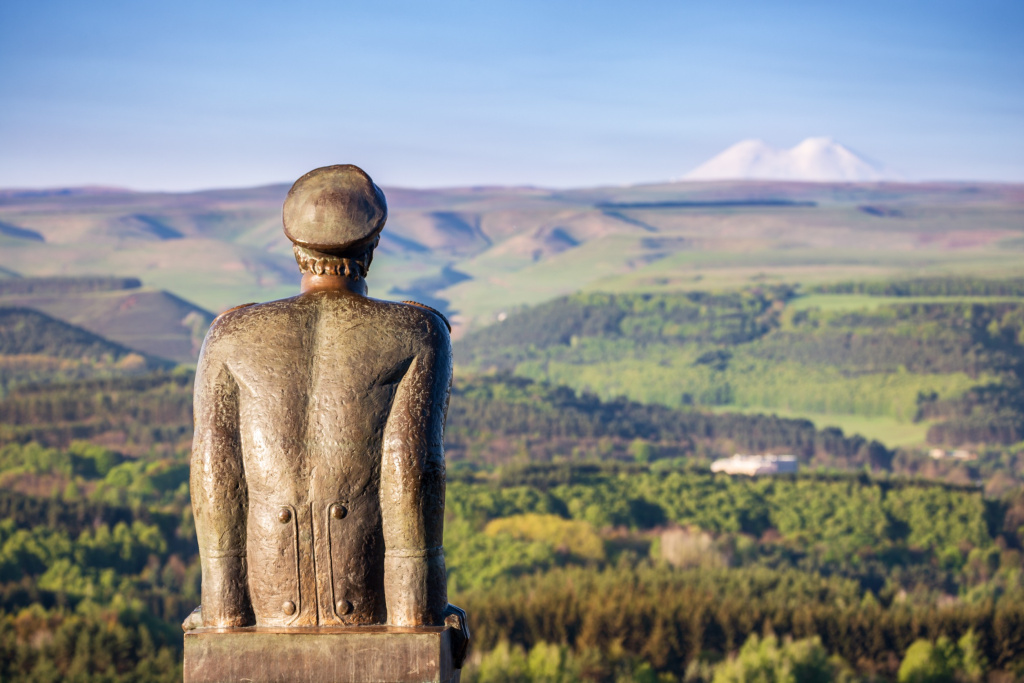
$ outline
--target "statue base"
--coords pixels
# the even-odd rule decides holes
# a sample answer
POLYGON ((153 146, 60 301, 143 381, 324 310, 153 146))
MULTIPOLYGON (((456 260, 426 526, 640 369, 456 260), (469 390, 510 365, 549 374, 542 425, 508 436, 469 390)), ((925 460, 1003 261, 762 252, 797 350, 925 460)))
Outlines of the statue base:
POLYGON ((361 627, 276 628, 258 627, 228 629, 202 628, 186 632, 184 638, 184 683, 408 683, 458 683, 461 672, 452 666, 450 629, 446 627, 401 628, 384 626, 361 627))

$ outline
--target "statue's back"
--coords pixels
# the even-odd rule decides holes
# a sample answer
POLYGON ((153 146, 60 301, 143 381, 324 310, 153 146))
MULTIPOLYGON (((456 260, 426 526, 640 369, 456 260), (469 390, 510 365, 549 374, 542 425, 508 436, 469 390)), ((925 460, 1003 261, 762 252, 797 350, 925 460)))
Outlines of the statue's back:
POLYGON ((289 191, 281 217, 302 275, 299 297, 231 309, 213 322, 202 348, 196 372, 190 487, 202 572, 202 604, 186 619, 185 682, 319 680, 330 670, 331 680, 457 680, 469 639, 465 612, 448 602, 442 541, 445 497, 444 424, 452 375, 450 329, 441 314, 421 305, 368 299, 366 277, 388 212, 382 190, 357 166, 341 165, 316 169, 300 178, 289 191))
POLYGON ((293 625, 383 623, 387 620, 384 579, 385 549, 381 503, 381 470, 385 438, 402 382, 417 367, 451 355, 442 321, 434 313, 415 306, 378 301, 344 292, 311 292, 289 299, 239 308, 218 320, 203 350, 204 365, 222 368, 236 387, 240 454, 248 493, 247 550, 250 598, 258 625, 293 625))

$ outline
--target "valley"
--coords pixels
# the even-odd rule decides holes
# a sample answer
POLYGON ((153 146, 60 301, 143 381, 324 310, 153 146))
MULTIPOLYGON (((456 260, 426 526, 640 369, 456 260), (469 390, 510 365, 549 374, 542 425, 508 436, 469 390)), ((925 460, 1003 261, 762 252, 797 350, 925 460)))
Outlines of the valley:
MULTIPOLYGON (((742 645, 809 658, 823 680, 892 681, 913 650, 941 633, 950 656, 1004 681, 1024 673, 1024 572, 1024 188, 1019 186, 747 182, 730 181, 562 191, 521 188, 388 190, 392 213, 369 277, 371 294, 437 305, 455 322, 455 374, 445 435, 448 478, 444 551, 452 600, 473 614, 476 646, 463 680, 712 681, 742 645), (800 473, 753 479, 709 472, 711 461, 737 453, 793 454, 800 473)), ((284 186, 173 195, 90 190, 57 193, 0 193, 0 618, 0 677, 61 675, 119 681, 180 679, 180 621, 199 603, 201 575, 188 488, 194 362, 204 333, 216 313, 236 304, 294 295, 298 274, 279 225, 284 186)))

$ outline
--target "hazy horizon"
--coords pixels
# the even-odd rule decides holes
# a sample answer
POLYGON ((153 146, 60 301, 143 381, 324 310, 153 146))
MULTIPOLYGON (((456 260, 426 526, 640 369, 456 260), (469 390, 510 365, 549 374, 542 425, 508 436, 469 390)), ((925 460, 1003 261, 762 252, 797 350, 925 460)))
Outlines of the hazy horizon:
MULTIPOLYGON (((791 184, 828 185, 832 184, 913 186, 922 185, 1024 185, 1024 180, 981 180, 948 178, 928 179, 912 179, 904 178, 856 181, 830 180, 823 181, 782 179, 730 178, 702 179, 679 177, 628 183, 596 183, 589 185, 565 185, 522 183, 472 183, 437 185, 423 185, 378 183, 384 190, 434 191, 499 189, 510 190, 566 191, 670 185, 756 184, 791 184)), ((114 193, 121 192, 144 194, 184 194, 254 190, 278 186, 290 186, 295 179, 289 179, 247 184, 233 185, 229 184, 180 189, 158 189, 134 188, 129 186, 96 184, 37 186, 0 186, 0 192, 10 192, 22 194, 54 194, 67 191, 76 192, 114 193)))

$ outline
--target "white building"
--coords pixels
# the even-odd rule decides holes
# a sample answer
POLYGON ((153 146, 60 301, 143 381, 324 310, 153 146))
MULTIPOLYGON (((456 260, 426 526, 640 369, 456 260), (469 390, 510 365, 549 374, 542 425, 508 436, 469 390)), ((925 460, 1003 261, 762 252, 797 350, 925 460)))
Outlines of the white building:
POLYGON ((740 474, 752 476, 778 474, 788 474, 797 473, 798 469, 797 457, 790 455, 749 455, 735 454, 733 457, 715 460, 711 466, 712 472, 722 472, 735 475, 740 474))
POLYGON ((974 453, 968 450, 960 449, 949 451, 938 448, 933 448, 929 453, 930 457, 937 460, 950 458, 960 460, 975 460, 978 456, 974 453))

